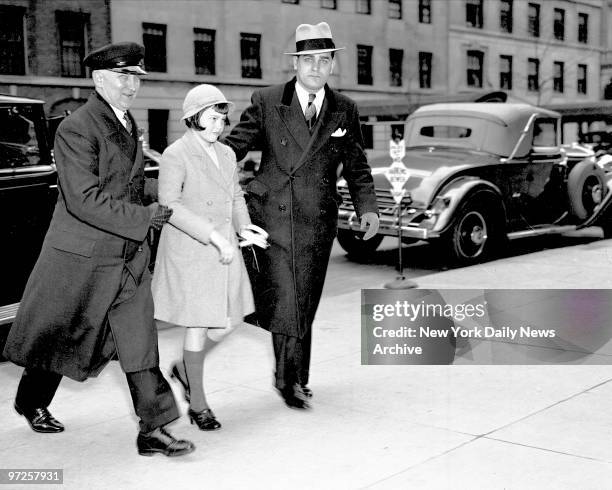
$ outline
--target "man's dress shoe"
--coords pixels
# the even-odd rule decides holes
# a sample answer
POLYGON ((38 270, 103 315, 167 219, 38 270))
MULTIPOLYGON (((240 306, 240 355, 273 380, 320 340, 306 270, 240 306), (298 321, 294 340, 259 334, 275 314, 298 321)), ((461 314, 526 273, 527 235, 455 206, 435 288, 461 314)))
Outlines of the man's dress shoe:
POLYGON ((305 398, 298 396, 296 392, 293 388, 287 389, 279 390, 282 397, 286 405, 291 408, 300 409, 306 409, 311 408, 305 398))
POLYGON ((180 456, 190 453, 195 450, 194 444, 187 440, 178 440, 162 428, 160 427, 149 433, 139 432, 137 439, 138 454, 145 456, 151 456, 156 453, 160 453, 170 457, 180 456))
POLYGON ((312 398, 313 394, 312 390, 305 385, 300 385, 299 388, 299 390, 304 397, 308 398, 312 398))
POLYGON ((22 410, 15 402, 14 407, 18 414, 24 416, 33 430, 42 433, 58 433, 64 431, 64 425, 54 418, 50 413, 47 408, 39 408, 27 410, 22 410))

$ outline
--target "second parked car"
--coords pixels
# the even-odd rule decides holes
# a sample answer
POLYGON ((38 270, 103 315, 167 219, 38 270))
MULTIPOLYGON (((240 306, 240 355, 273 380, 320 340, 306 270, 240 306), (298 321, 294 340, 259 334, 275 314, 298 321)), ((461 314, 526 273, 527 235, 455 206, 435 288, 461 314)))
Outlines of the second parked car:
MULTIPOLYGON (((402 159, 405 195, 401 202, 402 236, 405 241, 424 240, 440 245, 442 252, 447 258, 465 264, 473 263, 490 257, 501 248, 506 240, 543 234, 560 233, 575 229, 596 218, 603 209, 604 198, 608 192, 608 176, 592 156, 560 147, 560 117, 558 113, 526 104, 504 103, 455 103, 422 106, 407 119, 405 131, 405 154, 402 159)), ((392 195, 392 187, 385 174, 391 162, 390 156, 371 160, 381 218, 380 235, 364 242, 345 182, 340 180, 337 187, 344 201, 339 210, 338 241, 349 254, 362 255, 374 251, 384 236, 398 236, 398 206, 392 195)))

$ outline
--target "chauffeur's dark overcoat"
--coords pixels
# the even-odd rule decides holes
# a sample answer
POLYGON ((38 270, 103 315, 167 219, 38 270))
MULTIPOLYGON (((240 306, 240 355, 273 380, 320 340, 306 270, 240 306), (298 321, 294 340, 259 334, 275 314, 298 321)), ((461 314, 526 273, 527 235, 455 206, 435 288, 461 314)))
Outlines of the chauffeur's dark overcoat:
POLYGON ((225 141, 236 153, 239 160, 250 150, 262 150, 261 166, 246 189, 250 219, 269 233, 270 248, 264 250, 254 247, 258 266, 262 273, 252 273, 251 278, 260 326, 274 332, 301 338, 310 329, 320 299, 333 240, 336 234, 339 197, 336 190, 337 170, 341 163, 357 213, 377 212, 372 176, 364 152, 357 108, 353 101, 326 86, 324 102, 311 136, 295 91, 295 78, 288 83, 264 89, 253 94, 251 106, 244 111, 239 122, 225 141))
POLYGON ((9 333, 4 354, 10 360, 23 366, 40 368, 80 380, 97 374, 110 359, 117 355, 124 371, 131 372, 158 366, 157 336, 153 319, 148 266, 150 252, 146 239, 153 211, 142 204, 144 188, 144 169, 141 145, 119 122, 111 107, 95 92, 85 104, 62 122, 56 133, 55 156, 58 173, 59 197, 40 255, 27 284, 16 319, 9 333))

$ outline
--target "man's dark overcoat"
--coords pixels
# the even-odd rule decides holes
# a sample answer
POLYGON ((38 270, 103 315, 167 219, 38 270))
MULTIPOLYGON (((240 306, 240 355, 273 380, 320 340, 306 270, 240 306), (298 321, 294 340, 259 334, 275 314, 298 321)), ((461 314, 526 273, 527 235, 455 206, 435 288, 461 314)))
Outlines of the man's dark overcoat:
POLYGON ((142 204, 144 189, 144 168, 141 144, 125 130, 108 104, 95 92, 85 104, 64 120, 57 130, 54 150, 58 174, 59 197, 40 255, 27 284, 18 313, 7 340, 4 355, 18 365, 54 372, 79 380, 96 375, 112 357, 117 356, 125 372, 133 372, 158 366, 157 334, 154 324, 148 265, 150 252, 146 239, 153 211, 142 204))
POLYGON ((295 78, 288 83, 264 89, 253 94, 250 106, 243 113, 240 121, 224 141, 235 150, 238 159, 242 159, 248 150, 262 150, 261 164, 247 188, 248 209, 253 223, 262 227, 269 233, 270 248, 264 250, 254 247, 260 274, 249 266, 256 303, 257 316, 261 326, 273 332, 302 338, 311 328, 322 291, 332 244, 337 231, 338 206, 341 199, 336 191, 337 170, 341 164, 358 215, 377 211, 373 181, 364 151, 357 107, 353 101, 326 86, 324 102, 311 135, 296 94, 295 78))

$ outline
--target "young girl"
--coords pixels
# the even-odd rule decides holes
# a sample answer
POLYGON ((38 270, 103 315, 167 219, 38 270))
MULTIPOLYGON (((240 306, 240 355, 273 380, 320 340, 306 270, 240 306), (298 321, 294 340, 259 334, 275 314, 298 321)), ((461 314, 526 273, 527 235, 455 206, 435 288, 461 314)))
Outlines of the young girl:
POLYGON ((188 414, 192 423, 196 423, 201 430, 215 430, 221 428, 206 400, 203 382, 204 355, 235 327, 243 322, 243 317, 255 310, 250 283, 238 245, 237 233, 250 242, 263 247, 267 246, 265 231, 252 226, 239 182, 235 155, 231 149, 217 141, 225 127, 228 112, 232 105, 216 87, 204 84, 189 90, 183 104, 183 119, 188 129, 183 136, 163 152, 159 172, 159 201, 173 210, 172 217, 161 233, 152 286, 156 319, 185 327, 183 361, 173 365, 171 373, 183 386, 186 400, 190 403, 188 414))

